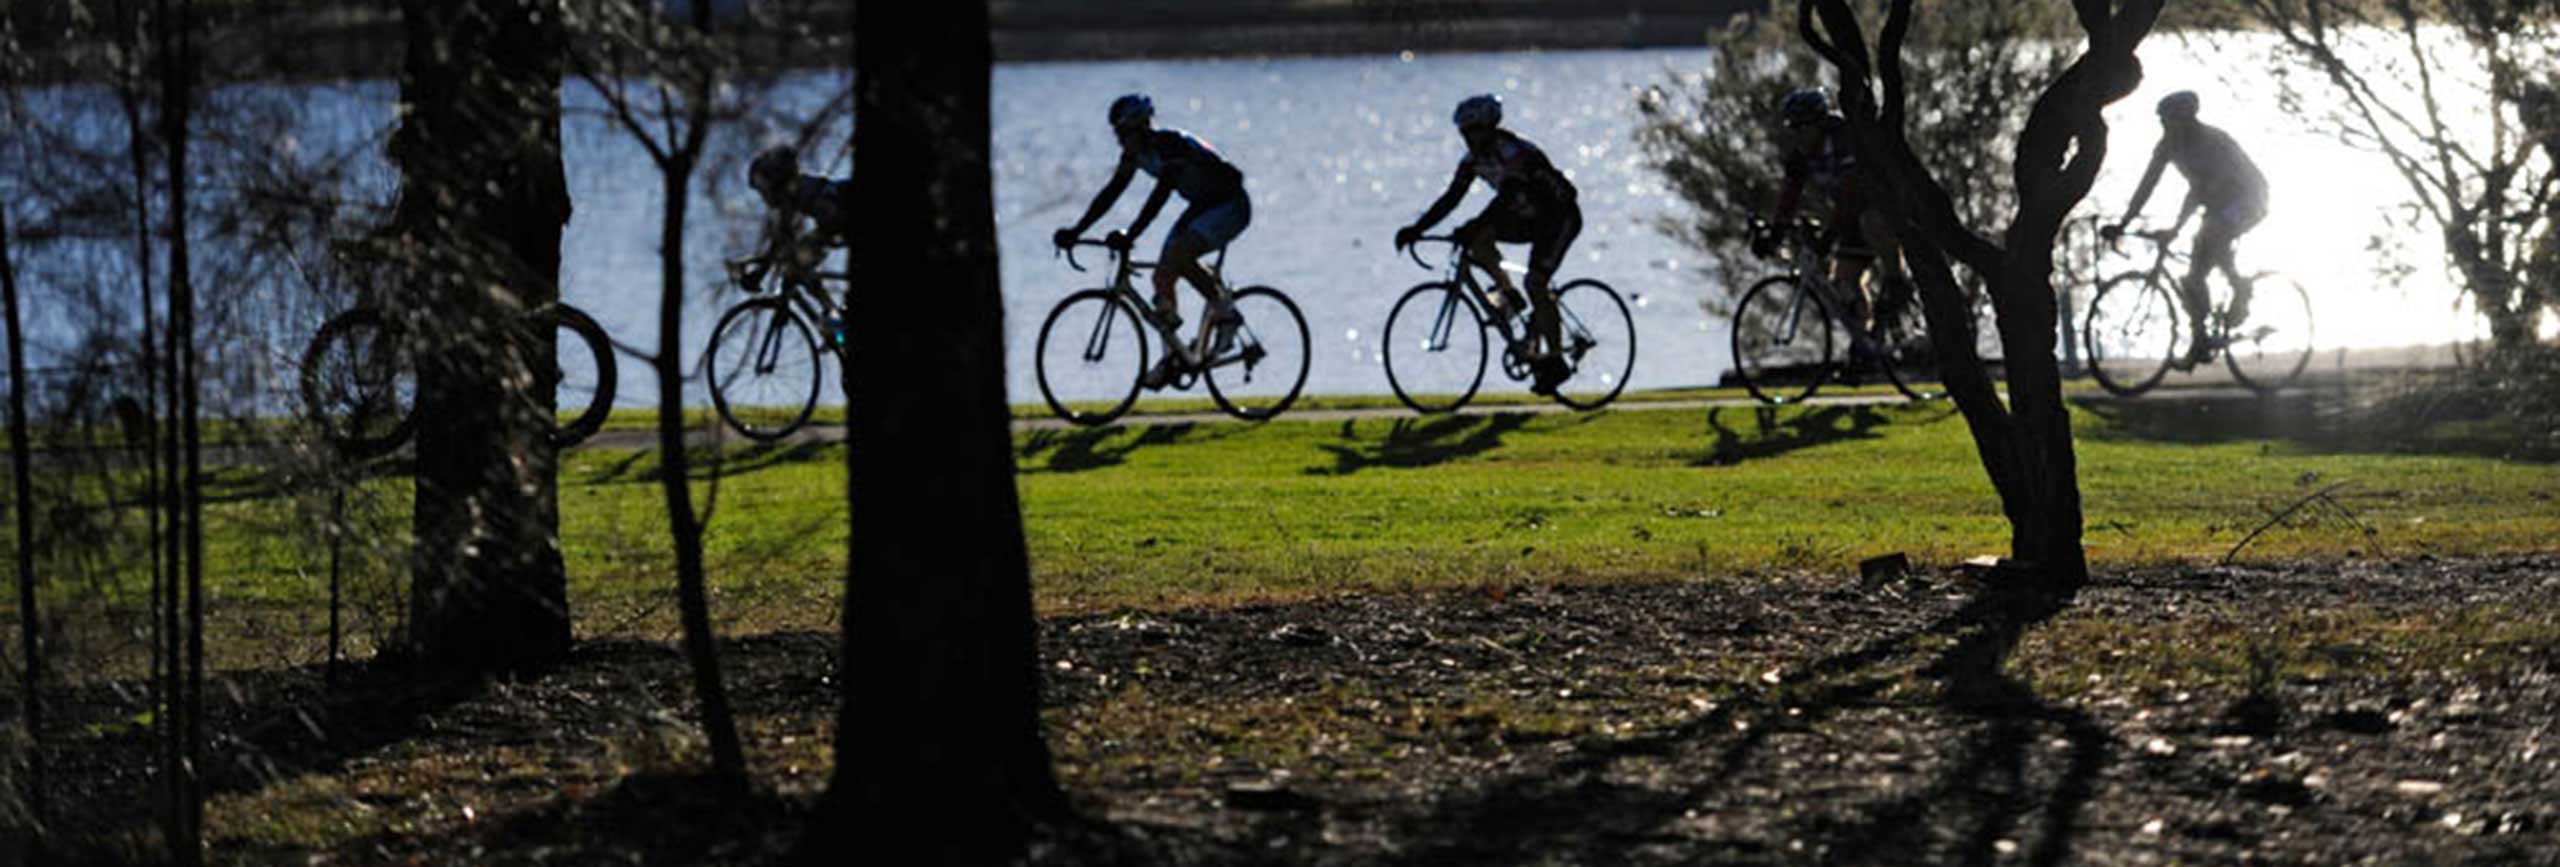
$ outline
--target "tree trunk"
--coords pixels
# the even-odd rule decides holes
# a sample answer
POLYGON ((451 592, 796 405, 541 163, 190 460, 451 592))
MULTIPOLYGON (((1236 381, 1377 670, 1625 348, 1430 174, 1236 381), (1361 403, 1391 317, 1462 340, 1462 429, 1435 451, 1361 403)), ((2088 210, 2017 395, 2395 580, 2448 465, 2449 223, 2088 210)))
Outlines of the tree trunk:
POLYGON ((18 288, 10 247, 5 208, 0 210, 0 303, 5 305, 7 350, 9 357, 9 395, 8 418, 15 538, 14 565, 19 607, 20 663, 23 678, 20 729, 26 736, 24 773, 19 785, 28 824, 23 855, 29 864, 42 862, 47 818, 43 753, 43 705, 40 692, 44 657, 38 636, 41 624, 36 593, 34 511, 29 431, 26 412, 28 381, 25 363, 18 288))
POLYGON ((563 70, 560 10, 549 0, 402 0, 408 51, 401 84, 406 113, 391 145, 404 182, 394 223, 417 246, 402 316, 419 357, 416 446, 415 536, 409 650, 428 666, 469 673, 543 665, 565 655, 570 642, 564 568, 557 544, 556 453, 548 438, 556 395, 532 393, 536 370, 553 362, 553 330, 531 322, 527 313, 556 300, 561 230, 570 212, 560 160, 559 91, 563 70))
POLYGON ((849 340, 851 552, 844 619, 843 689, 831 787, 811 823, 801 856, 808 863, 844 863, 856 851, 869 863, 974 864, 1003 862, 1020 853, 1034 823, 1067 815, 1040 729, 1037 657, 1025 545, 1013 475, 989 160, 990 47, 984 0, 917 5, 861 4, 857 10, 854 267, 869 290, 854 293, 849 340))

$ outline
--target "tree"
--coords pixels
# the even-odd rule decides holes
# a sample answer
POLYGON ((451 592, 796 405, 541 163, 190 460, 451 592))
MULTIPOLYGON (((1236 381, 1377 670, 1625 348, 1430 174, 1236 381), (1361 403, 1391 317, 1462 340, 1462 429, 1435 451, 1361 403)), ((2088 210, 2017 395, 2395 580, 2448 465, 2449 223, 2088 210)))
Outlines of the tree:
POLYGON ((2381 152, 2407 187, 2418 218, 2443 236, 2446 265, 2489 325, 2494 347, 2509 358, 2534 348, 2541 318, 2560 312, 2560 284, 2534 276, 2536 241, 2560 230, 2554 219, 2557 154, 2540 154, 2527 117, 2537 99, 2549 99, 2550 71, 2560 56, 2560 4, 2536 0, 2236 0, 2248 20, 2276 36, 2287 53, 2327 86, 2304 87, 2291 76, 2276 77, 2288 105, 2331 104, 2312 116, 2340 141, 2381 152))
POLYGON ((402 0, 407 54, 401 80, 404 114, 390 146, 403 183, 392 223, 415 253, 400 309, 418 346, 417 471, 410 649, 426 664, 463 672, 541 665, 564 656, 571 641, 564 568, 557 542, 556 455, 546 435, 555 395, 531 393, 537 366, 554 364, 552 329, 534 326, 528 313, 556 300, 561 231, 571 211, 560 161, 559 91, 563 72, 561 15, 556 0, 402 0))
POLYGON ((800 854, 807 863, 847 863, 854 846, 870 863, 971 864, 1003 862, 1021 852, 1035 823, 1068 815, 1040 730, 1038 673, 1027 560, 1011 457, 990 167, 990 44, 984 0, 919 5, 861 4, 857 12, 853 265, 867 289, 853 295, 848 339, 850 558, 843 624, 842 696, 833 775, 800 854))
POLYGON ((1834 67, 1865 182, 1886 193, 1877 200, 1899 231, 1932 335, 1971 334, 1972 320, 1954 268, 1959 265, 1987 283, 2006 364, 2009 400, 2005 405, 1979 364, 1970 339, 1938 339, 1941 376, 1963 415, 2010 524, 2012 556, 2031 565, 2053 591, 2067 595, 2087 579, 2075 454, 2055 356, 2054 248, 2063 221, 2088 192, 2107 153, 2108 128, 2099 112, 2134 89, 2143 74, 2134 51, 2156 24, 2163 0, 2073 0, 2072 10, 2087 39, 2079 52, 2034 100, 2008 166, 2012 192, 2005 230, 1975 227, 1913 144, 1914 107, 1903 55, 1914 25, 1913 0, 1891 0, 1873 43, 1849 0, 1801 0, 1798 19, 1805 41, 1834 67))

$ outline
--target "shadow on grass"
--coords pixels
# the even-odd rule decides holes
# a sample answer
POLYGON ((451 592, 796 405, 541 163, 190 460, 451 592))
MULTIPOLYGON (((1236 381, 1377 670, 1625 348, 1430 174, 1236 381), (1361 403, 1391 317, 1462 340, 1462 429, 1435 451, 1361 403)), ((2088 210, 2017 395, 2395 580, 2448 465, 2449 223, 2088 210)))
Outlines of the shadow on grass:
POLYGON ((456 838, 396 833, 350 845, 341 853, 358 861, 393 860, 405 854, 428 862, 469 851, 553 853, 569 862, 597 864, 712 864, 779 863, 806 811, 798 802, 765 791, 740 788, 703 774, 646 773, 622 778, 604 790, 584 798, 561 798, 546 806, 462 829, 456 838))
MULTIPOLYGON (((1712 442, 1705 453, 1689 462, 1692 467, 1729 466, 1747 461, 1775 457, 1792 451, 1851 440, 1871 440, 1879 437, 1878 429, 1898 422, 1882 408, 1872 405, 1829 405, 1804 409, 1790 414, 1773 407, 1711 407, 1704 418, 1712 442)), ((1917 423, 1930 423, 1952 415, 1951 408, 1945 414, 1921 419, 1917 423)))
POLYGON ((1076 473, 1123 464, 1129 454, 1143 447, 1170 445, 1180 442, 1198 430, 1195 423, 1151 424, 1139 430, 1137 435, 1115 443, 1129 427, 1092 427, 1067 430, 1041 430, 1031 433, 1017 450, 1017 464, 1046 455, 1046 460, 1037 468, 1024 466, 1022 472, 1076 473))
MULTIPOLYGON (((1345 476, 1370 468, 1416 468, 1432 466, 1488 452, 1500 446, 1503 436, 1526 425, 1533 416, 1526 413, 1505 413, 1479 416, 1448 415, 1426 420, 1396 419, 1382 440, 1366 446, 1320 445, 1336 459, 1333 468, 1309 468, 1305 472, 1311 475, 1345 476)), ((1346 422, 1344 435, 1351 436, 1352 427, 1346 422)))
POLYGON ((2482 457, 2547 463, 2560 460, 2560 449, 2545 439, 2529 435, 2501 413, 2495 397, 2454 382, 2407 383, 2377 397, 2368 393, 2359 402, 2338 391, 2287 391, 2267 398, 2240 394, 2166 395, 2132 399, 2085 397, 2074 401, 2079 408, 2105 423, 2085 433, 2092 439, 2165 443, 2204 444, 2263 441, 2284 442, 2311 452, 2339 454, 2411 454, 2482 457))
POLYGON ((1615 863, 1657 843, 1684 849, 1692 862, 1985 863, 2010 859, 2001 849, 2018 845, 2027 864, 2052 865, 2070 860, 2074 826, 2110 756, 2111 733, 2078 710, 2049 704, 2000 669, 2027 630, 2062 611, 2070 596, 2021 588, 1987 590, 1944 619, 1784 673, 1777 687, 1740 696, 1677 726, 1579 749, 1559 762, 1444 802, 1409 828, 1415 842, 1398 864, 1615 863), (1777 850, 1754 837, 1682 838, 1666 830, 1686 817, 1713 811, 1737 776, 1752 768, 1776 734, 1808 732, 1846 711, 1906 705, 1886 694, 1908 671, 1935 680, 1941 688, 1933 709, 1971 725, 1972 731, 1931 779, 1883 798, 1818 800, 1815 793, 1788 793, 1792 824, 1779 834, 1817 847, 1799 852, 1777 850), (2059 775, 2031 768, 2036 746, 2049 740, 2066 753, 2059 775), (1668 786, 1643 781, 1666 763, 1683 782, 1668 786), (1903 668, 1928 646, 1948 649, 1914 669, 1903 668))
MULTIPOLYGON (((744 448, 715 451, 707 447, 688 449, 689 477, 695 480, 736 477, 788 465, 811 463, 824 457, 836 444, 817 442, 777 443, 753 443, 744 448)), ((663 480, 664 465, 656 460, 657 450, 652 447, 630 451, 612 463, 589 472, 575 483, 586 485, 632 484, 654 484, 663 480)))

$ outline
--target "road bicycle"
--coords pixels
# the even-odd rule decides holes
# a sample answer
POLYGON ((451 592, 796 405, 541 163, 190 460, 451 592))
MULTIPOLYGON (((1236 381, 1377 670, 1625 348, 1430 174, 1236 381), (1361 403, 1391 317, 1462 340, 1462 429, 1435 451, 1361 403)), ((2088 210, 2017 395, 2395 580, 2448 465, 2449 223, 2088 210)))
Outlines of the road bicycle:
MULTIPOLYGON (((1453 236, 1441 235, 1415 239, 1450 246, 1446 278, 1409 288, 1390 309, 1380 352, 1389 383, 1400 401, 1417 412, 1427 414, 1455 411, 1469 402, 1481 387, 1493 339, 1500 340, 1502 372, 1513 381, 1529 381, 1535 374, 1529 303, 1497 303, 1477 274, 1484 266, 1469 259, 1465 245, 1453 236)), ((1553 289, 1562 344, 1560 355, 1571 374, 1557 385, 1553 398, 1577 410, 1595 410, 1613 401, 1624 390, 1636 356, 1636 336, 1629 308, 1616 291, 1596 279, 1576 279, 1553 289)), ((1416 244, 1406 252, 1425 271, 1434 268, 1421 257, 1416 244)))
MULTIPOLYGON (((306 410, 328 440, 345 455, 361 458, 387 454, 408 441, 415 431, 418 343, 407 334, 400 319, 382 307, 363 302, 324 321, 301 355, 300 388, 306 410)), ((561 449, 576 444, 599 430, 611 411, 617 380, 614 348, 603 328, 586 312, 561 302, 531 309, 521 320, 528 330, 554 332, 555 354, 536 371, 535 394, 553 394, 556 408, 550 440, 561 449)), ((332 247, 343 273, 360 275, 389 266, 392 260, 367 242, 343 242, 332 247)), ((370 292, 358 292, 359 299, 376 297, 370 292)))
MULTIPOLYGON (((2192 370, 2186 356, 2189 321, 2178 295, 2186 257, 2173 249, 2178 229, 2151 232, 2127 232, 2122 235, 2150 242, 2156 250, 2149 267, 2115 274, 2101 281, 2089 304, 2083 340, 2089 370, 2101 386, 2118 396, 2135 397, 2157 386, 2171 370, 2192 370)), ((2271 271, 2259 271, 2249 279, 2255 291, 2238 328, 2230 326, 2232 309, 2227 290, 2217 291, 2212 315, 2208 319, 2207 345, 2220 354, 2234 380, 2262 395, 2275 393, 2299 378, 2314 352, 2313 318, 2307 291, 2291 280, 2271 271)))
POLYGON ((1785 271, 1756 282, 1735 305, 1730 332, 1735 376, 1756 399, 1771 405, 1793 404, 1812 397, 1824 383, 1837 379, 1853 381, 1868 369, 1878 370, 1907 399, 1922 401, 1941 398, 1936 354, 1918 298, 1908 282, 1878 291, 1873 302, 1873 353, 1862 358, 1852 351, 1852 336, 1860 326, 1854 321, 1847 287, 1836 286, 1828 277, 1834 237, 1817 221, 1801 220, 1779 228, 1786 243, 1785 271))
POLYGON ((834 284, 838 293, 850 292, 850 273, 816 269, 819 249, 784 244, 775 251, 726 263, 731 281, 750 297, 728 308, 718 319, 706 348, 706 374, 715 410, 727 425, 753 441, 771 441, 787 436, 805 424, 814 410, 823 378, 823 360, 831 356, 841 363, 845 347, 844 306, 824 286, 834 284), (764 278, 775 275, 775 287, 768 294, 764 278))
MULTIPOLYGON (((1058 417, 1079 425, 1104 425, 1126 412, 1135 401, 1150 367, 1151 353, 1173 352, 1176 360, 1170 387, 1185 391, 1204 381, 1218 408, 1245 420, 1266 420, 1288 409, 1303 388, 1311 359, 1311 343, 1305 319, 1293 301, 1276 289, 1256 285, 1233 291, 1230 297, 1237 318, 1210 328, 1204 346, 1158 324, 1148 297, 1134 288, 1133 275, 1157 264, 1131 260, 1127 250, 1101 241, 1079 239, 1065 250, 1069 266, 1080 272, 1087 270, 1073 257, 1077 247, 1102 247, 1112 253, 1113 267, 1109 285, 1072 292, 1052 309, 1040 329, 1035 358, 1037 381, 1047 404, 1058 417)), ((1223 248, 1212 261, 1204 263, 1224 293, 1223 248)))

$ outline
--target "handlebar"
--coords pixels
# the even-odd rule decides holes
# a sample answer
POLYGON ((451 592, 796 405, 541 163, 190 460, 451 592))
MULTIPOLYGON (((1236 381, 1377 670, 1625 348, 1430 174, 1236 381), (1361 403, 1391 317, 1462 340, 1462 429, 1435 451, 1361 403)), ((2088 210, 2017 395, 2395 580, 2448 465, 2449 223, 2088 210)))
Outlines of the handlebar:
POLYGON ((1414 243, 1405 247, 1404 251, 1413 262, 1419 267, 1426 271, 1432 270, 1432 266, 1421 257, 1417 248, 1423 243, 1445 243, 1456 247, 1460 242, 1454 235, 1423 235, 1416 237, 1414 243))
POLYGON ((1064 256, 1073 270, 1086 273, 1087 268, 1081 265, 1075 256, 1075 249, 1086 247, 1098 247, 1109 251, 1115 256, 1119 257, 1125 261, 1129 254, 1129 250, 1116 247, 1102 240, 1079 238, 1071 245, 1057 250, 1064 256))

